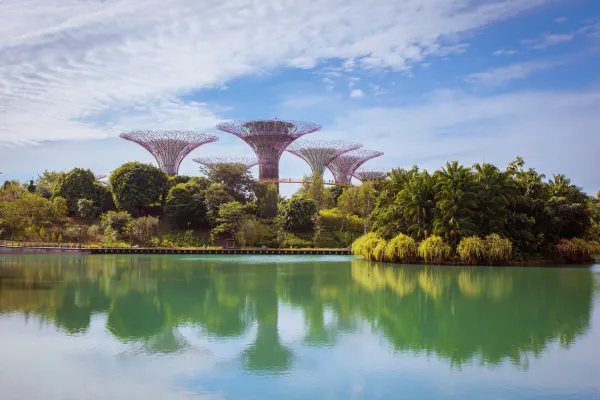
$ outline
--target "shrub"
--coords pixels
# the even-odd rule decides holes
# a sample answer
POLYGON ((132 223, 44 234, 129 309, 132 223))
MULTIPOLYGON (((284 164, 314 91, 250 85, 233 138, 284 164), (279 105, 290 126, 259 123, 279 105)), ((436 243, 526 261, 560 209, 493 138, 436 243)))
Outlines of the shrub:
POLYGON ((486 249, 486 243, 480 238, 476 236, 462 238, 457 248, 457 252, 459 256, 462 261, 473 265, 486 259, 487 254, 486 249))
POLYGON ((282 245, 282 248, 312 248, 312 240, 304 239, 290 232, 286 232, 284 238, 282 245))
POLYGON ((143 245, 148 245, 151 241, 156 235, 158 230, 158 226, 159 220, 154 217, 148 216, 134 219, 131 223, 131 234, 133 238, 134 238, 143 245))
POLYGON ((184 232, 171 232, 164 235, 160 240, 156 239, 155 241, 153 238, 153 245, 157 247, 162 246, 166 247, 170 246, 175 247, 201 247, 206 246, 208 242, 207 238, 196 234, 193 230, 188 230, 184 232))
POLYGON ((85 219, 95 217, 96 211, 93 200, 82 198, 80 199, 79 199, 77 203, 78 213, 81 218, 85 219))
POLYGON ((440 236, 432 235, 423 241, 419 246, 418 252, 420 257, 427 263, 443 263, 446 259, 450 257, 452 252, 451 247, 444 242, 440 236))
POLYGON ((325 231, 320 234, 318 238, 315 242, 315 247, 320 248, 339 248, 340 244, 336 238, 336 236, 331 232, 327 232, 325 231))
POLYGON ((72 224, 68 224, 63 230, 62 234, 63 238, 69 241, 74 241, 78 242, 85 237, 87 233, 87 229, 85 226, 72 224))
POLYGON ((559 253, 567 262, 585 262, 591 260, 591 253, 594 247, 589 243, 582 239, 576 238, 570 239, 561 239, 558 245, 556 246, 559 253))
POLYGON ((101 223, 102 227, 106 230, 109 228, 113 230, 119 234, 122 234, 131 221, 131 216, 128 212, 124 211, 109 211, 101 216, 101 223))
POLYGON ((374 233, 369 233, 360 237, 353 242, 351 249, 352 254, 362 256, 367 260, 377 260, 377 256, 381 256, 385 248, 386 242, 383 238, 374 233), (376 248, 378 248, 376 253, 375 250, 376 248))
POLYGON ((510 240, 505 238, 501 238, 498 234, 491 234, 485 237, 485 243, 486 253, 488 261, 492 264, 496 264, 508 261, 512 256, 512 244, 510 240))
POLYGON ((391 262, 398 261, 405 263, 413 261, 418 255, 418 247, 416 241, 412 238, 404 234, 400 234, 388 241, 385 251, 385 256, 386 260, 391 262))
POLYGON ((262 238, 267 235, 268 231, 268 227, 260 222, 253 218, 246 218, 242 223, 237 232, 235 236, 239 244, 244 247, 247 246, 253 247, 262 241, 262 238))

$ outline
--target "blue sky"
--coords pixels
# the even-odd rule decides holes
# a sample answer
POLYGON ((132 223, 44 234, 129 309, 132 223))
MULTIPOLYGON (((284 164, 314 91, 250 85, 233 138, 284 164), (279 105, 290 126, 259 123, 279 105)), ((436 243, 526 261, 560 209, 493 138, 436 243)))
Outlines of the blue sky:
MULTIPOLYGON (((47 169, 91 168, 95 173, 107 173, 128 160, 155 162, 143 148, 118 138, 119 132, 137 129, 182 129, 216 133, 214 126, 223 119, 272 118, 309 120, 324 126, 306 139, 342 139, 364 143, 365 148, 384 151, 385 156, 369 161, 364 167, 385 168, 419 166, 431 170, 454 158, 466 164, 489 162, 502 166, 519 156, 544 174, 564 173, 591 194, 600 188, 600 129, 600 0, 231 0, 224 2, 216 0, 11 0, 0 3, 4 23, 0 27, 0 170, 4 179, 28 179, 47 169)), ((192 158, 207 155, 253 155, 241 140, 220 132, 220 141, 197 149, 183 162, 180 173, 195 175, 199 172, 192 158)), ((305 162, 286 152, 281 160, 282 177, 300 177, 310 171, 305 162)), ((287 185, 281 191, 287 195, 298 187, 287 185)))

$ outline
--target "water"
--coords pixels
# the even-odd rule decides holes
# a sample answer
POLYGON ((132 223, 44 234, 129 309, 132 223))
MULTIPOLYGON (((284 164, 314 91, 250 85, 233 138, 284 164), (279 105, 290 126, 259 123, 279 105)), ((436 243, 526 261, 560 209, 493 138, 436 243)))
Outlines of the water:
POLYGON ((371 265, 351 257, 285 256, 218 257, 214 256, 0 256, 0 384, 2 400, 127 399, 481 399, 600 399, 600 267, 548 269, 535 268, 475 269, 468 268, 371 265))

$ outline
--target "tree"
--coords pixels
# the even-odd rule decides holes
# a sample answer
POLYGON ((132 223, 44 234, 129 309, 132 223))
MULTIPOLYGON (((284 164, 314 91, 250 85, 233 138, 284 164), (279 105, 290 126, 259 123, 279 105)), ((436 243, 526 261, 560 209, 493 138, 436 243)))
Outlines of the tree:
POLYGON ((28 192, 33 193, 37 192, 36 191, 36 186, 33 179, 31 179, 27 188, 28 192))
POLYGON ((165 201, 165 217, 181 229, 202 227, 207 224, 204 192, 199 184, 193 181, 185 183, 180 183, 174 186, 170 189, 165 201))
POLYGON ((113 210, 115 210, 115 206, 112 193, 109 189, 109 187, 100 183, 96 182, 95 185, 95 190, 96 194, 93 200, 98 209, 98 213, 104 213, 113 210))
POLYGON ((476 187, 476 211, 473 217, 476 223, 478 232, 486 235, 494 233, 505 235, 506 231, 505 227, 508 220, 508 206, 515 203, 516 187, 508 172, 502 172, 496 167, 490 164, 485 163, 483 164, 475 164, 473 167, 475 173, 474 180, 476 187))
POLYGON ((36 190, 42 197, 50 199, 54 193, 56 186, 58 182, 62 176, 66 175, 66 171, 51 171, 45 170, 36 180, 36 190))
POLYGON ((166 174, 159 169, 149 164, 145 164, 137 162, 129 162, 124 164, 112 172, 109 179, 112 189, 114 202, 118 209, 129 212, 134 215, 138 216, 149 211, 151 206, 160 204, 161 200, 167 180, 166 174))
POLYGON ((269 183, 265 184, 258 184, 261 186, 258 186, 260 194, 258 201, 259 211, 260 216, 264 218, 274 218, 277 213, 277 207, 279 199, 279 193, 277 185, 273 183, 269 183))
POLYGON ((131 220, 131 214, 125 211, 109 211, 101 216, 101 223, 102 227, 106 230, 112 230, 120 234, 124 233, 126 228, 130 224, 131 220))
POLYGON ((81 218, 85 219, 94 217, 96 214, 96 208, 94 207, 94 203, 92 200, 88 199, 79 199, 78 204, 78 214, 81 218))
POLYGON ((339 197, 340 197, 344 190, 352 186, 349 184, 336 184, 330 188, 329 187, 329 191, 332 197, 333 202, 337 205, 339 197))
POLYGON ((317 213, 317 206, 315 201, 298 195, 293 195, 290 199, 279 203, 278 210, 278 215, 280 216, 284 229, 290 231, 304 232, 312 230, 314 226, 313 216, 317 213))
POLYGON ((245 166, 241 164, 216 164, 210 168, 206 167, 201 167, 201 171, 205 174, 210 181, 221 184, 228 194, 233 197, 236 201, 243 202, 251 201, 255 199, 256 184, 249 169, 245 166))
POLYGON ((221 205, 234 201, 233 197, 227 192, 222 184, 218 183, 214 183, 209 186, 204 193, 204 198, 206 211, 206 215, 208 222, 211 227, 215 227, 217 224, 217 219, 219 215, 219 210, 221 205))
POLYGON ((434 232, 438 235, 443 235, 444 239, 454 247, 457 245, 461 237, 470 235, 474 233, 475 227, 472 219, 473 213, 477 206, 476 201, 476 194, 471 171, 455 161, 450 163, 446 163, 446 167, 437 173, 438 182, 437 187, 438 191, 436 195, 436 216, 434 222, 434 232))
POLYGON ((266 226, 262 224, 253 217, 249 216, 246 216, 239 228, 235 236, 237 241, 242 247, 249 246, 256 246, 263 237, 267 234, 268 230, 266 226))
POLYGON ((131 236, 141 244, 146 245, 150 244, 151 240, 156 236, 158 229, 159 220, 157 218, 149 216, 144 217, 140 217, 132 220, 129 228, 131 236))
POLYGON ((76 215, 78 210, 77 205, 78 200, 82 198, 90 199, 94 199, 96 194, 95 185, 95 176, 89 169, 75 168, 65 174, 60 176, 56 184, 54 192, 54 196, 59 196, 66 199, 70 215, 76 215))
POLYGON ((245 212, 243 204, 236 201, 231 201, 220 206, 219 211, 219 216, 217 219, 217 226, 215 229, 215 233, 228 233, 234 237, 242 225, 247 215, 245 212))
POLYGON ((52 200, 51 205, 51 214, 52 218, 55 223, 59 223, 63 222, 67 219, 68 213, 68 207, 66 199, 58 196, 52 200))
POLYGON ((342 223, 340 228, 340 232, 344 230, 346 223, 351 215, 358 215, 359 212, 358 207, 358 188, 351 186, 347 187, 339 197, 338 202, 338 209, 342 217, 342 223))
POLYGON ((426 171, 413 174, 409 180, 397 196, 397 203, 401 211, 403 216, 408 222, 407 232, 415 239, 426 239, 432 232, 433 216, 433 212, 435 208, 435 179, 426 171))
POLYGON ((375 193, 373 183, 368 181, 361 184, 358 190, 358 198, 359 214, 364 220, 364 233, 366 234, 368 229, 371 224, 371 214, 374 208, 375 200, 375 193))
POLYGON ((314 200, 317 205, 317 209, 320 210, 332 207, 334 203, 333 198, 330 192, 324 190, 322 177, 318 174, 313 174, 309 180, 307 181, 306 196, 310 199, 314 200))
POLYGON ((0 219, 2 222, 2 228, 12 234, 21 234, 27 229, 33 232, 37 232, 41 226, 49 223, 52 219, 52 214, 51 203, 43 197, 31 193, 25 192, 16 200, 9 202, 0 202, 0 219))

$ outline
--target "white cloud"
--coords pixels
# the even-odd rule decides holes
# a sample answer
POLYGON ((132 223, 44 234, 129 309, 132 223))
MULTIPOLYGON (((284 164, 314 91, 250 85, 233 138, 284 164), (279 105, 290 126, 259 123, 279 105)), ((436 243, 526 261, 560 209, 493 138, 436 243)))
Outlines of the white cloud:
POLYGON ((364 92, 362 90, 358 89, 353 89, 350 93, 350 97, 353 98, 360 98, 364 96, 364 92))
POLYGON ((372 2, 337 0, 300 2, 273 0, 256 1, 128 0, 94 1, 68 0, 20 0, 0 3, 0 13, 3 21, 0 30, 0 142, 16 144, 51 139, 101 138, 115 134, 115 129, 138 129, 137 123, 153 124, 155 114, 162 126, 185 125, 189 128, 207 129, 219 115, 213 105, 200 104, 190 107, 172 100, 174 96, 196 88, 221 87, 233 78, 244 75, 264 73, 281 66, 312 68, 321 60, 334 58, 342 60, 345 67, 407 69, 429 57, 464 51, 464 43, 450 43, 464 33, 545 3, 550 0, 501 0, 472 3, 461 0, 380 0, 372 2), (119 110, 140 110, 132 120, 119 110), (170 112, 160 110, 165 100, 171 103, 170 112), (103 123, 104 117, 110 121, 107 127, 103 123))
POLYGON ((470 74, 464 79, 469 83, 475 84, 496 85, 501 85, 516 80, 524 79, 531 76, 536 73, 545 70, 550 69, 560 64, 554 61, 528 61, 530 62, 515 63, 502 67, 494 68, 481 72, 470 74))
POLYGON ((554 34, 548 33, 544 33, 540 38, 534 39, 527 39, 522 42, 534 49, 540 50, 557 45, 563 43, 572 41, 576 37, 575 33, 554 34))
POLYGON ((517 51, 513 49, 500 49, 498 50, 493 52, 492 54, 497 56, 504 55, 513 55, 517 53, 517 51))
POLYGON ((569 19, 566 17, 559 17, 554 19, 555 22, 560 23, 567 21, 569 19))
POLYGON ((600 168, 600 159, 594 154, 600 145, 600 137, 597 133, 597 127, 600 123, 600 90, 580 92, 557 91, 540 91, 520 92, 489 96, 474 96, 452 91, 440 91, 429 94, 417 104, 404 107, 351 108, 337 117, 337 122, 329 129, 330 136, 341 139, 369 143, 365 147, 386 152, 385 156, 377 160, 378 165, 411 167, 415 163, 425 168, 436 169, 446 161, 456 159, 468 165, 475 162, 491 162, 501 166, 522 155, 529 165, 547 174, 562 172, 573 178, 574 183, 582 186, 592 194, 600 187, 600 179, 596 173, 600 168))

